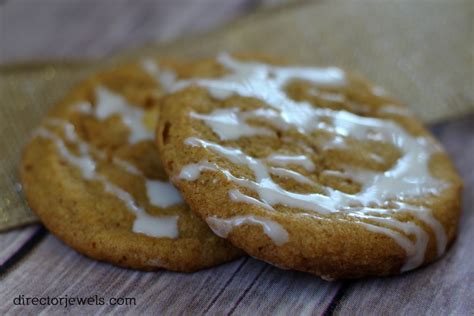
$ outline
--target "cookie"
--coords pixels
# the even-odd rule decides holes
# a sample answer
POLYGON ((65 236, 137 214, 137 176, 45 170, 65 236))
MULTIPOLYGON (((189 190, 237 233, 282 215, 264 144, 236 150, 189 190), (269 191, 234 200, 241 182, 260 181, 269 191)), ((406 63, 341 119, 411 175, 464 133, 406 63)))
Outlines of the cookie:
POLYGON ((223 237, 252 256, 278 266, 307 272, 329 279, 392 275, 411 270, 433 261, 444 253, 455 237, 460 213, 461 181, 442 147, 405 106, 388 96, 385 90, 338 68, 299 67, 244 60, 223 54, 215 62, 215 68, 225 68, 225 75, 208 78, 178 81, 173 84, 175 92, 162 100, 156 140, 164 167, 192 210, 201 216, 218 236, 223 237))
POLYGON ((63 101, 52 109, 25 148, 21 164, 21 178, 25 194, 30 206, 49 230, 60 239, 79 252, 92 258, 124 267, 147 270, 163 268, 178 271, 193 271, 222 263, 240 256, 241 252, 227 241, 214 235, 205 223, 189 210, 178 191, 172 186, 160 162, 154 142, 154 132, 158 111, 157 102, 182 66, 169 60, 169 68, 177 68, 174 72, 160 70, 155 61, 146 60, 140 63, 113 68, 86 80, 65 97, 63 101))

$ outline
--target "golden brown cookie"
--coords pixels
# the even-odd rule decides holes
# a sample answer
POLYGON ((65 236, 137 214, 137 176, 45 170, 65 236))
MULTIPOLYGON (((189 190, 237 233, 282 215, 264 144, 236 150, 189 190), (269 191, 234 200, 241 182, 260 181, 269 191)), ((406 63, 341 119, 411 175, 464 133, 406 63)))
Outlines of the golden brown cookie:
POLYGON ((224 67, 226 74, 210 79, 198 79, 174 82, 172 90, 176 92, 162 99, 162 107, 157 130, 157 142, 164 167, 190 207, 205 220, 217 235, 224 237, 249 254, 278 266, 309 272, 327 279, 350 278, 371 275, 389 275, 411 270, 434 260, 442 254, 455 238, 460 211, 461 181, 445 152, 432 136, 413 116, 407 108, 388 96, 384 90, 337 68, 325 68, 278 66, 258 62, 244 61, 222 54, 215 62, 216 69, 224 67))
POLYGON ((36 131, 25 149, 21 166, 21 175, 24 191, 31 207, 50 231, 74 249, 90 257, 125 267, 147 270, 162 268, 178 271, 193 271, 226 262, 241 255, 241 251, 233 247, 225 240, 215 236, 204 222, 188 209, 177 190, 171 185, 158 157, 153 137, 158 110, 157 101, 182 66, 175 62, 168 62, 167 67, 176 70, 172 72, 160 69, 154 60, 146 60, 142 63, 118 67, 97 75, 79 85, 61 103, 54 107, 36 131))

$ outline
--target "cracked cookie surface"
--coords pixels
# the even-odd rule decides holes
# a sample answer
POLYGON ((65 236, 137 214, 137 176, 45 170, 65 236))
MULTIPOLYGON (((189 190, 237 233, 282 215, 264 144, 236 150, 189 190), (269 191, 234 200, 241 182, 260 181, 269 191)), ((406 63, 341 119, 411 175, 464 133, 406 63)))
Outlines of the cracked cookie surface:
POLYGON ((120 66, 103 72, 85 81, 68 94, 63 101, 53 108, 33 135, 24 151, 21 167, 21 177, 24 191, 30 206, 49 230, 68 245, 89 257, 125 267, 147 270, 163 268, 178 271, 193 271, 222 263, 240 256, 241 252, 227 241, 214 235, 204 222, 189 210, 178 191, 171 185, 158 157, 153 137, 158 113, 158 101, 184 65, 169 60, 166 66, 174 72, 158 69, 156 60, 146 60, 142 63, 120 66))
POLYGON ((245 60, 223 54, 216 59, 212 68, 224 70, 223 74, 202 72, 206 78, 177 80, 172 84, 174 93, 162 99, 156 140, 164 167, 192 210, 201 216, 216 234, 226 238, 250 255, 279 266, 308 272, 330 279, 397 274, 427 264, 443 254, 455 238, 460 212, 461 181, 442 147, 405 106, 396 101, 381 88, 338 68, 299 67, 269 63, 258 58, 245 60))

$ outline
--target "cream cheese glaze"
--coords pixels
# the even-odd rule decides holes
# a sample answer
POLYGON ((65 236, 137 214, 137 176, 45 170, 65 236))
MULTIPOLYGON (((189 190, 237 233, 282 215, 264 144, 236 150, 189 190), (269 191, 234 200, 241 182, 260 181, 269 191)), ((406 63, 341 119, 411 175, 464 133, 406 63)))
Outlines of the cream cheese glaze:
MULTIPOLYGON (((113 195, 124 203, 128 210, 136 215, 132 229, 136 233, 141 233, 154 237, 178 238, 179 234, 178 225, 179 216, 150 216, 143 207, 139 206, 131 194, 110 181, 107 177, 99 173, 96 168, 97 162, 96 157, 100 159, 106 159, 106 154, 83 140, 76 134, 74 125, 64 120, 56 119, 49 119, 45 125, 53 125, 62 128, 65 139, 45 127, 39 128, 33 135, 51 140, 56 146, 60 155, 72 165, 79 169, 84 179, 101 182, 106 192, 113 195), (78 147, 79 155, 73 154, 66 145, 65 141, 78 147)), ((94 107, 90 104, 85 102, 79 103, 72 107, 73 111, 95 116, 98 119, 104 119, 117 114, 130 131, 128 140, 131 144, 145 140, 153 140, 153 131, 148 129, 143 121, 145 113, 141 108, 130 105, 123 97, 99 86, 96 91, 97 102, 94 107)), ((168 181, 149 179, 134 165, 117 157, 113 157, 111 162, 125 172, 141 177, 144 181, 149 202, 153 205, 164 208, 183 203, 181 196, 174 186, 168 181)))
POLYGON ((114 115, 118 115, 124 124, 128 127, 130 132, 129 137, 129 142, 133 144, 143 140, 148 140, 153 139, 153 131, 147 128, 143 123, 145 112, 139 108, 129 105, 125 99, 119 95, 114 93, 103 87, 98 87, 96 91, 96 103, 92 110, 92 112, 97 119, 104 119, 114 115))
POLYGON ((278 246, 285 244, 288 240, 288 234, 286 230, 278 223, 274 221, 264 218, 251 215, 246 215, 244 216, 238 216, 230 218, 225 219, 214 217, 209 217, 205 220, 209 226, 217 236, 225 238, 234 228, 243 224, 261 225, 266 235, 278 246))
MULTIPOLYGON (((208 161, 204 161, 184 166, 176 177, 181 180, 194 181, 206 170, 222 173, 227 179, 254 192, 257 197, 246 195, 238 190, 230 190, 229 195, 233 201, 258 205, 272 212, 277 212, 274 207, 280 205, 298 209, 306 215, 315 216, 340 212, 354 218, 355 222, 368 230, 389 236, 406 252, 407 260, 401 271, 413 269, 423 263, 429 235, 423 228, 414 223, 397 220, 393 215, 398 212, 408 213, 427 225, 435 233, 438 256, 446 250, 446 239, 444 228, 431 213, 429 208, 410 204, 407 199, 440 193, 448 185, 431 175, 428 166, 431 155, 441 149, 431 137, 418 137, 410 135, 405 129, 393 121, 384 119, 360 116, 347 111, 315 107, 307 102, 292 100, 283 89, 291 80, 300 79, 311 82, 317 86, 344 86, 347 80, 344 72, 338 68, 282 67, 252 62, 241 62, 225 54, 219 56, 219 62, 230 72, 225 77, 214 79, 196 79, 177 81, 169 90, 176 91, 193 84, 207 89, 214 98, 224 99, 232 95, 255 98, 267 104, 268 108, 251 111, 243 111, 238 108, 217 109, 210 113, 190 113, 191 118, 203 121, 223 141, 258 135, 272 136, 274 132, 269 129, 249 125, 248 118, 256 118, 280 130, 296 130, 303 134, 319 130, 329 131, 335 136, 326 146, 344 146, 350 138, 361 140, 373 139, 393 145, 401 151, 401 157, 389 170, 379 173, 361 169, 344 171, 344 175, 360 183, 363 187, 359 193, 349 194, 324 186, 324 193, 302 194, 288 191, 273 181, 271 174, 289 178, 308 185, 312 180, 292 169, 291 165, 298 165, 311 172, 316 167, 307 156, 286 156, 275 154, 265 159, 258 159, 247 154, 240 149, 222 145, 208 140, 192 137, 186 140, 187 145, 201 147, 235 164, 247 166, 254 173, 254 179, 239 177, 228 170, 208 161)), ((232 228, 245 224, 255 224, 262 225, 266 234, 273 239, 265 225, 270 225, 270 219, 251 220, 246 217, 234 219, 213 219, 208 218, 214 231, 229 233, 232 228)), ((374 93, 386 93, 376 87, 374 93)), ((335 94, 329 97, 335 99, 335 94)), ((383 158, 376 156, 375 160, 383 158)))
POLYGON ((154 78, 156 82, 160 84, 161 88, 165 91, 169 91, 176 81, 176 74, 172 71, 168 69, 160 69, 159 65, 151 59, 148 58, 143 60, 142 65, 143 68, 150 76, 154 78))

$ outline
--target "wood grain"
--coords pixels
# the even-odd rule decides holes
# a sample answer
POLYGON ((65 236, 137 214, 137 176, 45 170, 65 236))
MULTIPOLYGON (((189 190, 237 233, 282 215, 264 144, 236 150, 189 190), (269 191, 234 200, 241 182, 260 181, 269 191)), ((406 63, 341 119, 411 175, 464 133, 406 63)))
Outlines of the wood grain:
POLYGON ((228 283, 216 304, 209 310, 210 314, 243 315, 251 314, 262 315, 319 315, 326 311, 332 300, 341 286, 341 282, 327 282, 299 272, 291 271, 286 271, 275 268, 264 263, 252 260, 252 269, 243 279, 240 275, 234 278, 228 283))
MULTIPOLYGON (((99 314, 127 311, 134 314, 173 314, 192 313, 226 314, 233 312, 237 314, 261 313, 266 314, 278 313, 286 314, 292 311, 304 314, 319 314, 323 312, 339 287, 339 283, 330 283, 302 273, 282 270, 250 258, 246 258, 214 268, 190 274, 176 273, 165 271, 147 273, 118 268, 82 257, 51 235, 32 251, 25 261, 0 278, 0 314, 17 313, 26 310, 24 306, 16 306, 12 303, 14 298, 21 294, 30 297, 63 296, 85 297, 96 295, 106 298, 115 297, 135 297, 137 305, 126 307, 98 306, 72 306, 67 312, 88 314, 93 312, 99 314)), ((28 312, 49 314, 64 311, 64 307, 52 306, 28 306, 28 312)))
POLYGON ((1 234, 0 243, 0 268, 16 253, 41 229, 41 225, 31 225, 31 226, 11 231, 1 234))
POLYGON ((474 315, 474 242, 474 171, 473 167, 474 147, 474 115, 464 119, 442 124, 435 125, 432 129, 448 151, 464 180, 465 185, 463 207, 463 214, 461 219, 458 238, 455 244, 441 260, 429 266, 398 277, 372 279, 360 281, 349 284, 336 310, 338 314, 354 313, 359 315, 372 314, 386 314, 396 311, 401 314, 408 315, 474 315))

